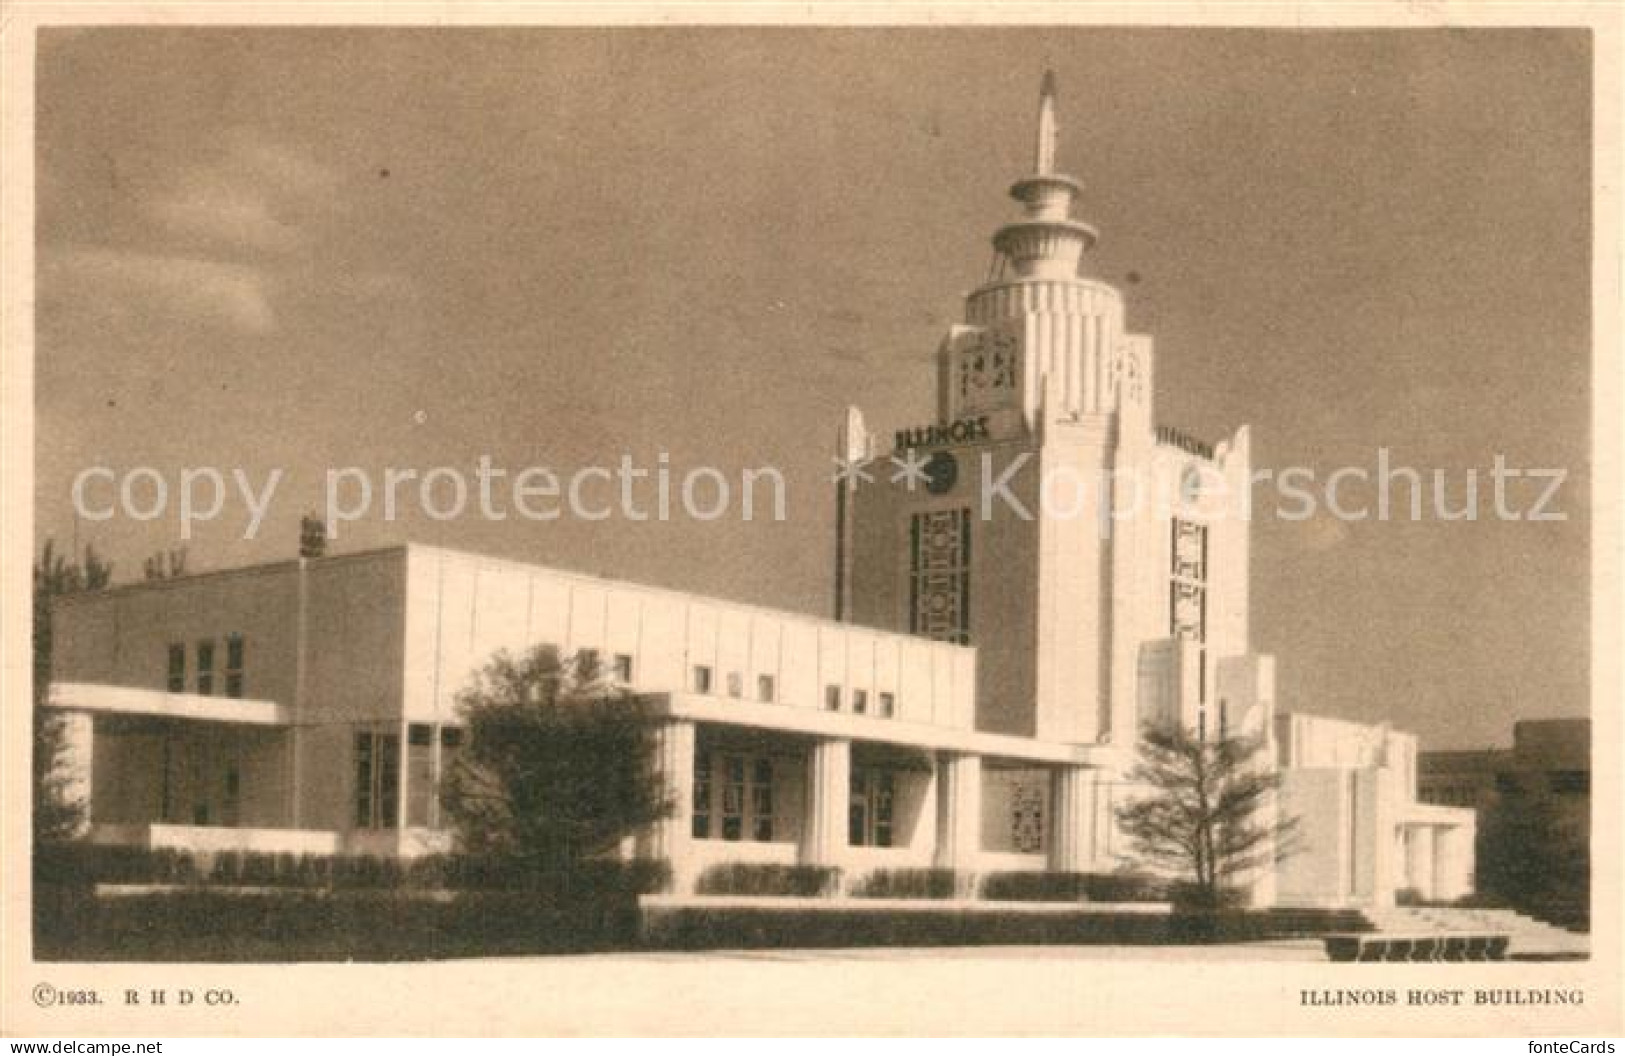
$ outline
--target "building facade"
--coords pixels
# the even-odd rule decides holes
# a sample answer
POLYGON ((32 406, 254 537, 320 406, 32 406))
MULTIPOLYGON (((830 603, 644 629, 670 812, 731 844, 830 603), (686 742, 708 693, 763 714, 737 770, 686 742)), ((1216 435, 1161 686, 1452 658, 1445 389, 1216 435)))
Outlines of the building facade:
POLYGON ((1471 888, 1472 812, 1415 803, 1415 742, 1384 729, 1276 713, 1274 659, 1250 649, 1247 522, 1232 507, 1251 470, 1246 428, 1212 445, 1154 423, 1152 339, 1129 331, 1121 294, 1081 267, 1096 231, 1070 215, 1081 185, 1056 171, 1055 95, 1048 81, 1041 96, 1033 173, 1011 187, 1022 214, 994 235, 995 268, 941 342, 935 365, 936 420, 881 441, 850 408, 839 432, 842 458, 875 469, 837 484, 833 620, 822 620, 416 545, 197 576, 64 599, 57 609, 54 704, 70 714, 96 838, 161 844, 412 854, 448 846, 434 788, 462 740, 455 695, 494 651, 542 644, 594 652, 621 681, 653 700, 661 718, 661 771, 680 809, 627 850, 671 860, 680 892, 712 864, 737 862, 830 864, 852 875, 893 866, 943 866, 971 875, 998 870, 1116 871, 1136 864, 1114 822, 1144 725, 1175 722, 1204 736, 1259 735, 1285 773, 1275 808, 1306 819, 1310 850, 1248 879, 1256 903, 1383 904, 1408 885, 1447 899, 1471 888))
POLYGON ((1477 817, 1478 839, 1475 856, 1480 868, 1478 888, 1546 921, 1579 928, 1589 927, 1590 895, 1591 785, 1590 723, 1589 719, 1546 719, 1515 722, 1512 748, 1423 752, 1419 758, 1418 795, 1424 802, 1472 809, 1477 817))

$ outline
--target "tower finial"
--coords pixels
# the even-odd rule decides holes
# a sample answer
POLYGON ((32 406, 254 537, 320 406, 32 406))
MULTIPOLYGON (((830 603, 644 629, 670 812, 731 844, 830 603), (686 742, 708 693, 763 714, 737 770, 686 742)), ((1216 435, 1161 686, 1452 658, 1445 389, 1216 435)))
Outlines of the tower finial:
POLYGON ((1035 162, 1035 173, 1039 175, 1052 175, 1055 171, 1056 143, 1055 100, 1056 92, 1054 71, 1047 69, 1042 80, 1038 120, 1035 162))
POLYGON ((1013 266, 1018 278, 1075 278, 1081 253, 1095 243, 1096 233, 1091 226, 1071 219, 1071 206, 1083 189, 1076 180, 1056 172, 1056 92, 1054 71, 1045 71, 1041 87, 1033 173, 1015 182, 1009 194, 1022 204, 1026 216, 1014 223, 1003 226, 994 237, 996 251, 1013 266))

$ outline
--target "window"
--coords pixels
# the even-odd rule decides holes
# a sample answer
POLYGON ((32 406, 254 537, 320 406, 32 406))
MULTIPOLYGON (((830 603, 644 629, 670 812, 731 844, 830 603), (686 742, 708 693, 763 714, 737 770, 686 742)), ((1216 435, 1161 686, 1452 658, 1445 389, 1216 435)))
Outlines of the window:
POLYGON ((355 806, 354 822, 357 827, 372 827, 374 815, 374 797, 376 789, 374 770, 374 747, 373 734, 366 732, 361 732, 354 735, 355 806))
POLYGON ((892 718, 895 714, 895 695, 891 692, 883 692, 878 693, 878 713, 881 718, 892 718))
POLYGON ((692 818, 692 836, 697 839, 706 839, 710 837, 711 825, 712 779, 712 767, 709 753, 700 752, 695 755, 695 767, 692 818))
POLYGON ((224 792, 222 808, 222 824, 230 826, 236 825, 240 807, 241 793, 241 774, 240 765, 235 759, 227 763, 224 779, 224 792))
POLYGON ((407 822, 409 826, 426 827, 431 824, 431 805, 434 799, 435 785, 432 754, 434 731, 431 725, 414 723, 408 729, 407 780, 407 822))
POLYGON ((727 688, 729 697, 740 698, 743 696, 743 686, 742 675, 736 671, 728 673, 727 680, 727 688))
POLYGON ((910 583, 909 628, 911 633, 938 640, 968 644, 970 640, 970 592, 971 524, 969 508, 922 512, 913 515, 910 526, 910 583))
POLYGON ((1170 636, 1202 642, 1206 641, 1208 558, 1208 527, 1174 517, 1171 522, 1172 541, 1169 589, 1170 607, 1170 636))
POLYGON ((712 668, 705 665, 695 665, 692 670, 692 691, 699 694, 708 694, 712 692, 712 668))
POLYGON ((773 761, 768 755, 696 752, 691 832, 694 839, 719 839, 731 842, 771 842, 776 831, 773 761), (720 787, 713 777, 720 772, 720 787))
POLYGON ((1044 851, 1046 789, 1040 783, 1021 781, 1011 787, 1010 813, 1011 839, 1012 848, 1019 853, 1038 853, 1044 851))
POLYGON ((864 689, 855 689, 853 692, 853 712, 856 714, 866 714, 868 710, 868 691, 864 689))
POLYGON ((826 685, 825 692, 825 709, 831 711, 840 711, 842 704, 842 694, 840 685, 826 685))
POLYGON ((171 643, 168 648, 167 690, 175 694, 185 692, 186 686, 186 648, 184 644, 178 643, 171 643))
POLYGON ((395 827, 399 793, 399 735, 363 731, 354 735, 355 773, 355 823, 357 827, 391 829, 395 827))
POLYGON ((633 678, 633 657, 627 654, 616 654, 614 658, 614 678, 617 683, 623 685, 631 685, 633 678))
POLYGON ((757 696, 759 701, 769 703, 774 702, 776 695, 775 679, 773 675, 763 674, 757 677, 757 696))
POLYGON ((200 640, 196 646, 196 674, 195 691, 201 695, 209 695, 213 693, 215 643, 211 640, 200 640))
POLYGON ((773 808, 773 776, 771 759, 757 758, 752 767, 750 798, 752 840, 760 842, 769 842, 773 840, 774 827, 773 808))
POLYGON ((431 814, 431 824, 436 827, 444 827, 446 822, 444 812, 439 809, 439 800, 438 796, 440 780, 445 775, 453 772, 463 748, 465 733, 461 727, 443 726, 439 732, 441 754, 434 795, 435 807, 431 814))
POLYGON ((739 841, 743 838, 746 795, 746 771, 744 757, 736 755, 725 756, 725 782, 723 790, 722 838, 727 841, 739 841))
POLYGON ((244 640, 240 634, 233 634, 227 637, 225 680, 225 690, 228 697, 239 698, 243 695, 244 640))
POLYGON ((889 847, 893 845, 894 823, 895 780, 891 771, 874 769, 853 769, 850 782, 849 845, 856 846, 889 847))
POLYGON ((597 649, 589 648, 583 648, 576 651, 575 668, 577 677, 584 683, 589 683, 597 680, 602 677, 603 672, 600 653, 597 649))

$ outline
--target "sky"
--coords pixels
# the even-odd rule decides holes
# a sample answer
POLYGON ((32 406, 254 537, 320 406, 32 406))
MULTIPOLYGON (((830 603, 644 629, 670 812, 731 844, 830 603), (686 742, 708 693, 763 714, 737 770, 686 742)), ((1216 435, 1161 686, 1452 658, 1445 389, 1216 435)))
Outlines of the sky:
POLYGON ((255 539, 240 497, 185 541, 192 572, 293 556, 301 514, 321 509, 328 471, 496 467, 615 465, 624 453, 644 467, 780 468, 788 480, 787 519, 635 521, 433 519, 404 499, 397 517, 341 524, 332 553, 417 540, 823 615, 830 607, 833 507, 829 460, 844 407, 856 403, 881 434, 932 420, 934 349, 989 266, 989 236, 1016 211, 1004 190, 1029 169, 1038 80, 1053 67, 1060 87, 1059 167, 1085 183, 1077 214, 1102 232, 1084 272, 1124 290, 1130 329, 1156 339, 1156 420, 1214 440, 1249 423, 1258 467, 1375 467, 1379 448, 1396 464, 1446 472, 1456 504, 1468 469, 1507 465, 1564 469, 1555 522, 1255 519, 1252 536, 1252 645, 1279 658, 1279 708, 1393 723, 1435 748, 1509 744, 1513 719, 1586 715, 1589 703, 1590 44, 1583 30, 902 29, 119 29, 45 29, 38 47, 36 541, 93 543, 128 581, 152 552, 181 544, 179 514, 76 523, 69 491, 83 469, 153 467, 174 489, 185 466, 239 470, 256 490, 283 471, 255 539))

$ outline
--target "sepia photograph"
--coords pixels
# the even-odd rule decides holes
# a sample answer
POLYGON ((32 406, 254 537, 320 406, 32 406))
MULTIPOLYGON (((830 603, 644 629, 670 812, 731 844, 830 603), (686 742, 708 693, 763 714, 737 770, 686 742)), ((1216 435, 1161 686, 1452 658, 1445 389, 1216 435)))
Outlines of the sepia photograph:
POLYGON ((1223 25, 1200 13, 1003 21, 993 8, 903 9, 895 20, 650 7, 643 16, 510 4, 420 25, 406 12, 174 5, 109 11, 42 5, 5 29, 6 71, 4 1026, 8 1037, 711 1035, 1583 1036, 1619 1033, 1618 11, 1575 3, 1454 20, 1396 5, 1261 5, 1223 25))

